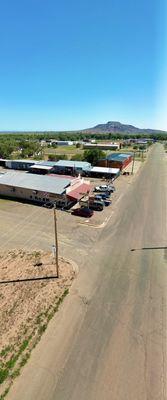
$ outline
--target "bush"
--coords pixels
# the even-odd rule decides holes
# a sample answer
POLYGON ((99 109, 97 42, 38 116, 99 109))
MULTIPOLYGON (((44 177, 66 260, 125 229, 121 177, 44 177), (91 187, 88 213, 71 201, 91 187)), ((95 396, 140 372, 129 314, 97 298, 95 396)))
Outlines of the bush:
POLYGON ((49 154, 48 156, 48 160, 51 161, 56 161, 56 155, 54 154, 49 154))

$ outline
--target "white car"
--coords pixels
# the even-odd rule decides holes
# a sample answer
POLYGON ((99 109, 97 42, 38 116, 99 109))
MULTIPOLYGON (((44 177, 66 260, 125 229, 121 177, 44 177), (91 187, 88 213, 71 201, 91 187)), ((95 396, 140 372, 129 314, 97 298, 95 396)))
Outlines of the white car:
POLYGON ((115 191, 115 187, 110 185, 102 185, 95 187, 94 191, 97 192, 111 192, 115 191))

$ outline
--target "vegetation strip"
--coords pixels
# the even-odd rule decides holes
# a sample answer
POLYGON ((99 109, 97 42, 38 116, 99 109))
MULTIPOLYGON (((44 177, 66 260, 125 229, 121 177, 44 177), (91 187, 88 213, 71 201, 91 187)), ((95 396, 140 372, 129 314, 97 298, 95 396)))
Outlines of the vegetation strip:
POLYGON ((21 369, 26 363, 30 356, 31 352, 35 347, 39 341, 42 335, 45 331, 49 322, 53 317, 58 310, 61 304, 66 296, 69 292, 69 288, 66 288, 61 296, 58 300, 55 305, 51 306, 44 312, 38 315, 36 319, 35 324, 38 328, 33 330, 31 335, 26 339, 24 339, 18 351, 15 355, 14 350, 14 346, 8 346, 1 351, 0 356, 0 384, 4 383, 9 377, 9 381, 8 386, 0 396, 0 400, 3 400, 8 393, 11 386, 15 377, 19 375, 21 369), (5 361, 5 359, 11 350, 13 353, 9 361, 5 361))

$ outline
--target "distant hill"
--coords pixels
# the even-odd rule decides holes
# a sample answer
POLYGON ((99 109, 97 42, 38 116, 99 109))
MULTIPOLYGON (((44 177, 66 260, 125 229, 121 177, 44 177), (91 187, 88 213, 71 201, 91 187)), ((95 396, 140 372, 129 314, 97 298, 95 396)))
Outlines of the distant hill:
POLYGON ((85 129, 81 132, 90 133, 111 133, 130 134, 150 134, 167 133, 166 131, 150 129, 144 129, 138 128, 132 125, 128 125, 115 121, 110 121, 104 124, 99 124, 92 128, 85 129))
POLYGON ((115 121, 110 121, 104 124, 99 124, 91 128, 84 129, 71 131, 54 131, 56 130, 48 131, 0 131, 0 135, 3 134, 17 134, 15 135, 22 134, 51 134, 49 135, 56 134, 54 135, 61 134, 65 135, 68 134, 80 134, 78 133, 87 134, 91 133, 98 134, 109 134, 107 133, 116 134, 126 134, 133 135, 137 134, 142 135, 150 135, 163 134, 167 135, 167 131, 158 130, 150 129, 143 129, 133 126, 134 125, 123 124, 119 122, 115 121))

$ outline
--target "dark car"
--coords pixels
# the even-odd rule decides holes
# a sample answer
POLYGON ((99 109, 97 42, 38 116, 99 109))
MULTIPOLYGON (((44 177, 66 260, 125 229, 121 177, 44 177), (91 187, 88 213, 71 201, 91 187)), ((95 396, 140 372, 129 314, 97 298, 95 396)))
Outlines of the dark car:
POLYGON ((101 201, 95 201, 91 203, 90 203, 89 207, 93 210, 98 211, 102 211, 104 207, 104 203, 101 201))
POLYGON ((104 200, 105 207, 106 206, 110 206, 112 202, 111 201, 106 199, 107 200, 104 200))
MULTIPOLYGON (((95 195, 94 200, 92 200, 96 202, 100 202, 104 203, 104 198, 101 198, 103 197, 99 194, 100 195, 95 195)), ((105 199, 106 199, 106 198, 105 197, 105 199)))
POLYGON ((110 193, 108 192, 104 192, 106 193, 100 193, 95 195, 96 200, 97 199, 101 198, 103 200, 110 198, 110 193))
POLYGON ((80 207, 82 208, 78 208, 72 211, 72 214, 75 215, 87 218, 90 218, 93 214, 94 213, 93 210, 90 209, 86 207, 80 207))
POLYGON ((53 208, 53 203, 49 202, 48 203, 44 203, 43 206, 44 207, 49 209, 53 208))
POLYGON ((99 196, 97 196, 99 195, 95 196, 94 200, 91 204, 93 203, 94 204, 98 206, 99 207, 97 208, 94 208, 98 210, 98 208, 99 208, 100 212, 104 207, 104 206, 108 206, 111 205, 111 200, 107 199, 109 198, 103 198, 105 199, 101 198, 100 194, 99 196))

